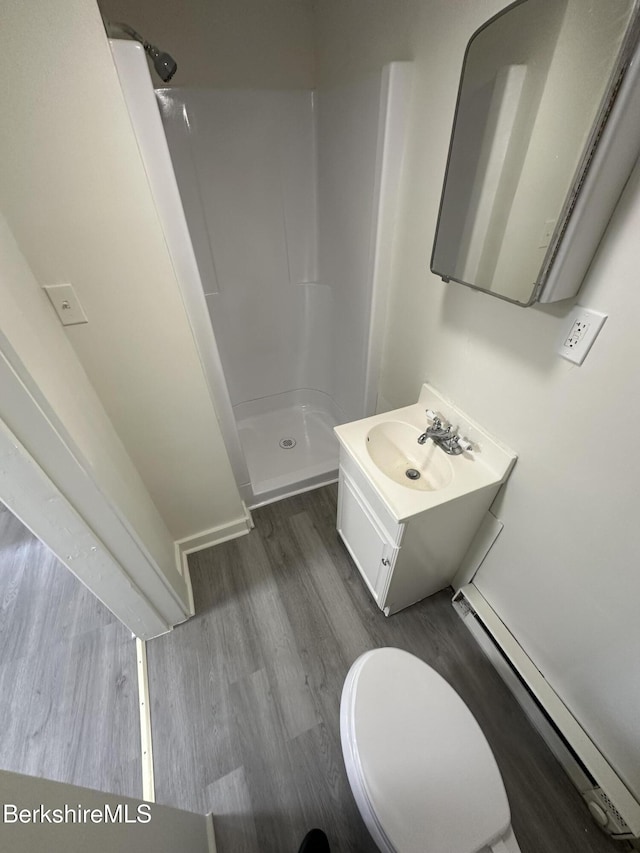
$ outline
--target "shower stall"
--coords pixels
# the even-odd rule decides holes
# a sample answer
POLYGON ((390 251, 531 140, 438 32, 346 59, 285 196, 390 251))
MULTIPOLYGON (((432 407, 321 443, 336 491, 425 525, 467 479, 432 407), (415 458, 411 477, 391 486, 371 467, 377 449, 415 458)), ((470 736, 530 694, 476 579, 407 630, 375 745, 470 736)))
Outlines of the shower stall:
POLYGON ((111 48, 210 389, 240 493, 249 508, 330 482, 337 478, 338 448, 332 426, 374 413, 404 140, 410 84, 410 63, 394 63, 350 85, 319 91, 238 90, 167 88, 154 91, 141 47, 134 42, 111 40, 111 48))

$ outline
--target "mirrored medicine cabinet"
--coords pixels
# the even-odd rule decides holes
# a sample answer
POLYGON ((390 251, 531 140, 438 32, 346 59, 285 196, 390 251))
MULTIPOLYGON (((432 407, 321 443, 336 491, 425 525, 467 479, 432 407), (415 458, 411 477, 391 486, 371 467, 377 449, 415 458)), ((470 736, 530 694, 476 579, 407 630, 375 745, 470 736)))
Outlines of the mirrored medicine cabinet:
POLYGON ((457 282, 524 306, 568 298, 577 292, 613 210, 640 151, 640 51, 638 47, 640 0, 517 0, 491 19, 472 35, 465 53, 430 269, 446 281, 457 282))

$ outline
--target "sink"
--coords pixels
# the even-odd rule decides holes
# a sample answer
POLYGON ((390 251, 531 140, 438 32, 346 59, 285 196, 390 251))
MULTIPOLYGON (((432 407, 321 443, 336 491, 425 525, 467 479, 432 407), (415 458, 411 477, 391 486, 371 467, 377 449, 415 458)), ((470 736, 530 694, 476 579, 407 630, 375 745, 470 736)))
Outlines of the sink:
POLYGON ((377 423, 366 434, 366 448, 372 461, 382 473, 396 483, 406 488, 422 491, 434 491, 449 485, 453 476, 453 467, 444 453, 431 442, 424 445, 418 444, 418 438, 422 431, 415 426, 401 421, 392 420, 377 423))
POLYGON ((429 384, 423 384, 417 403, 408 406, 335 427, 335 432, 340 443, 342 457, 352 460, 395 520, 401 522, 424 512, 450 505, 456 525, 468 502, 479 505, 481 492, 488 499, 508 477, 517 456, 429 384), (471 441, 471 450, 455 456, 448 455, 430 439, 421 445, 417 440, 428 424, 426 408, 440 412, 456 433, 471 441))

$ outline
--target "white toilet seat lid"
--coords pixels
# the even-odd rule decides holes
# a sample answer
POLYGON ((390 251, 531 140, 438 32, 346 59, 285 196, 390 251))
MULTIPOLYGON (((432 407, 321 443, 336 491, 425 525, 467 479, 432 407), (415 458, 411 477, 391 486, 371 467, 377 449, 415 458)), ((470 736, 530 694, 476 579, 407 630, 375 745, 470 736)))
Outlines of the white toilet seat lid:
POLYGON ((385 648, 365 653, 352 666, 344 686, 341 707, 342 724, 354 764, 378 826, 398 853, 475 853, 503 836, 510 827, 510 814, 505 788, 493 754, 479 726, 463 701, 445 680, 421 660, 399 649, 385 648))

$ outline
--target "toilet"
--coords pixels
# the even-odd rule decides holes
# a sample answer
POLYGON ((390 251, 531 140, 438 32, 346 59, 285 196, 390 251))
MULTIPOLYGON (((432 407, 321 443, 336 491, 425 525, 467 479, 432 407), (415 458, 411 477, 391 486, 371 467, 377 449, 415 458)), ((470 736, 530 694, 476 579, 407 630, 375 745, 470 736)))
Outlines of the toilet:
POLYGON ((504 785, 492 751, 473 715, 451 686, 427 664, 411 654, 396 648, 380 648, 361 655, 352 665, 343 687, 340 715, 342 749, 351 789, 362 817, 379 850, 388 853, 521 853, 510 824, 510 811, 504 785))

